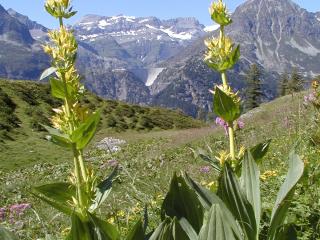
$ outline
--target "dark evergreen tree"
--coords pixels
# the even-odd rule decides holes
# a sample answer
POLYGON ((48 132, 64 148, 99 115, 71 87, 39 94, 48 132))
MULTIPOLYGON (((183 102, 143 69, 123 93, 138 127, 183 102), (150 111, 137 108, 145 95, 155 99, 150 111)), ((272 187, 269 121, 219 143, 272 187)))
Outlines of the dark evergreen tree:
POLYGON ((288 85, 289 91, 292 95, 295 92, 299 92, 303 90, 304 88, 304 79, 302 75, 298 72, 297 68, 293 68, 291 75, 291 77, 288 85))
POLYGON ((245 108, 248 110, 252 109, 259 106, 262 100, 263 93, 262 90, 262 83, 260 77, 261 77, 261 73, 257 65, 252 63, 246 77, 247 86, 245 94, 246 95, 245 108))
POLYGON ((289 77, 287 72, 285 72, 280 75, 280 77, 278 87, 278 96, 284 96, 288 94, 289 94, 289 77))

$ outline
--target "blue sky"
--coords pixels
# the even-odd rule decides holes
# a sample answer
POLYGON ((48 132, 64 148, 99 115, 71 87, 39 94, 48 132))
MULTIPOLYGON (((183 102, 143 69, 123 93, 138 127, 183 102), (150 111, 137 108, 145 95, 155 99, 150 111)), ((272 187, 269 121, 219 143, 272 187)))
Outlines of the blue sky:
MULTIPOLYGON (((203 25, 211 25, 211 21, 207 10, 212 0, 73 0, 74 9, 79 11, 78 12, 77 16, 73 18, 71 23, 76 21, 86 14, 95 14, 107 16, 111 16, 121 14, 132 16, 155 16, 161 19, 166 19, 178 17, 185 17, 192 16, 197 18, 203 25)), ((44 0, 0 0, 0 4, 6 8, 12 8, 15 10, 48 27, 56 27, 54 19, 50 18, 43 9, 44 0)), ((320 11, 320 0, 293 0, 304 8, 313 12, 320 11)), ((233 11, 237 6, 246 0, 225 0, 230 10, 233 11)))

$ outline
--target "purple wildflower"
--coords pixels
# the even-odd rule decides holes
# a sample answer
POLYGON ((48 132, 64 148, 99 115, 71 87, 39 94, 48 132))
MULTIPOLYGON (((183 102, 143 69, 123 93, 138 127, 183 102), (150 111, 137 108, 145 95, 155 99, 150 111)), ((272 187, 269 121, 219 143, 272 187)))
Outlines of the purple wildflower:
POLYGON ((4 221, 6 217, 6 215, 7 209, 5 207, 1 207, 3 208, 0 208, 0 221, 4 221))
POLYGON ((306 104, 314 102, 316 99, 316 97, 314 92, 313 92, 305 96, 304 97, 304 104, 306 104))
POLYGON ((200 172, 203 173, 209 173, 210 171, 210 166, 204 166, 200 168, 200 172))
POLYGON ((222 118, 218 117, 217 117, 215 121, 217 125, 219 125, 223 127, 225 131, 226 135, 228 135, 228 126, 227 122, 225 122, 222 118))
POLYGON ((238 120, 237 123, 237 125, 239 129, 243 129, 245 125, 243 121, 242 120, 238 120))
POLYGON ((118 165, 118 161, 114 159, 112 159, 108 161, 108 165, 112 167, 114 167, 118 165))

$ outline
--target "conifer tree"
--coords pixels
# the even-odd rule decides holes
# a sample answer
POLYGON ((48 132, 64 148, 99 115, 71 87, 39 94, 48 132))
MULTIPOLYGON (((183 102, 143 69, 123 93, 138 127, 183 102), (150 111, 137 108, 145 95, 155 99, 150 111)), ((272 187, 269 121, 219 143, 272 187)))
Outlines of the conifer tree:
POLYGON ((288 86, 290 93, 293 94, 295 92, 299 92, 303 90, 304 86, 304 80, 303 76, 299 73, 297 68, 293 68, 291 75, 291 77, 288 86))
POLYGON ((278 96, 284 96, 288 94, 289 92, 289 77, 287 72, 286 71, 280 75, 280 77, 278 87, 278 96))
POLYGON ((246 99, 245 106, 247 110, 249 110, 259 106, 262 100, 263 93, 262 90, 262 83, 260 77, 261 77, 261 73, 257 65, 256 64, 252 64, 247 74, 246 79, 247 84, 246 93, 246 99))

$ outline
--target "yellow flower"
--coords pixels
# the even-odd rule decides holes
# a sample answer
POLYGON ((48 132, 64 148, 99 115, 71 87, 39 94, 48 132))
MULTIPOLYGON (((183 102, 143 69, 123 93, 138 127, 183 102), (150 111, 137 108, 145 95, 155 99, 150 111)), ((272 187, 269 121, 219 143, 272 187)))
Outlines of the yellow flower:
POLYGON ((215 63, 216 62, 223 61, 228 57, 229 57, 233 50, 234 45, 230 37, 224 37, 221 43, 220 39, 214 38, 209 38, 204 41, 205 45, 207 46, 207 50, 205 54, 205 59, 203 60, 215 63))
POLYGON ((274 177, 278 175, 277 173, 279 172, 275 170, 274 171, 268 170, 266 171, 262 174, 260 175, 260 179, 264 181, 271 177, 274 177))
POLYGON ((223 26, 229 25, 232 21, 228 12, 226 6, 222 1, 222 0, 217 1, 219 2, 213 2, 210 7, 209 10, 210 16, 211 14, 211 19, 217 23, 223 26))
POLYGON ((230 154, 226 151, 224 151, 224 150, 217 153, 220 155, 214 157, 219 161, 221 166, 224 165, 225 162, 230 158, 230 154))
POLYGON ((114 217, 110 217, 107 221, 111 224, 113 224, 115 222, 115 218, 114 217))
POLYGON ((319 84, 317 80, 313 80, 312 83, 312 87, 313 89, 317 89, 319 86, 319 84))
POLYGON ((117 216, 119 217, 123 217, 127 214, 122 210, 121 210, 117 212, 117 216))

